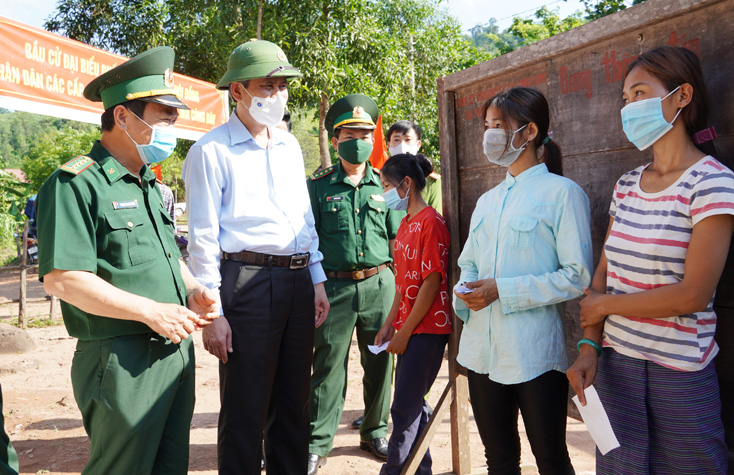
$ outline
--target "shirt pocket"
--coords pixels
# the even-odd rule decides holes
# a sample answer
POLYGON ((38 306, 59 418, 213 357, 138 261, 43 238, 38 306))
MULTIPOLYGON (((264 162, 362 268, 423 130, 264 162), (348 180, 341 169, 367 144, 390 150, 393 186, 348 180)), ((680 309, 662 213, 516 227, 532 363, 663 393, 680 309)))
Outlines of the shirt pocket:
POLYGON ((472 215, 470 223, 470 237, 474 240, 474 244, 478 246, 482 246, 485 242, 488 235, 481 226, 484 220, 484 217, 480 215, 472 215))
POLYGON ((514 249, 523 250, 531 249, 534 245, 535 240, 535 236, 538 220, 535 218, 520 215, 510 217, 509 224, 509 246, 514 249))
POLYGON ((386 227, 387 211, 387 207, 384 201, 377 200, 370 197, 367 201, 365 207, 365 212, 367 213, 366 222, 366 226, 369 226, 369 231, 381 239, 387 240, 387 231, 386 227))
POLYGON ((174 224, 173 220, 166 209, 162 208, 160 209, 164 225, 164 229, 162 231, 163 237, 166 241, 168 245, 168 251, 166 252, 171 252, 179 258, 181 257, 175 238, 174 232, 175 232, 174 224))
POLYGON ((331 202, 325 202, 321 203, 320 218, 320 225, 326 233, 348 231, 349 227, 349 216, 350 210, 349 203, 345 201, 335 201, 331 202))
POLYGON ((105 214, 105 219, 110 231, 107 237, 108 249, 104 250, 104 255, 111 264, 121 269, 142 264, 156 258, 156 246, 152 238, 156 236, 149 221, 145 210, 127 211, 116 210, 105 214))

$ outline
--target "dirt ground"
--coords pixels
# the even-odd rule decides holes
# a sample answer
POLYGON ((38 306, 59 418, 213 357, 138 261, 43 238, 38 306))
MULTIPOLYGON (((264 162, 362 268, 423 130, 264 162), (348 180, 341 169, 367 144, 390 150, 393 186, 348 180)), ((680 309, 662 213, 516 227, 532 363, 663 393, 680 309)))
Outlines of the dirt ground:
MULTIPOLYGON (((0 355, 0 380, 4 401, 5 426, 18 453, 23 474, 79 474, 88 458, 89 444, 73 395, 70 379, 70 367, 76 339, 69 337, 63 324, 41 328, 30 328, 28 332, 36 342, 36 350, 25 354, 0 355)), ((216 474, 216 430, 219 407, 217 360, 203 349, 200 334, 195 334, 196 355, 197 401, 191 427, 190 474, 216 474)), ((349 428, 351 421, 361 414, 361 371, 356 343, 352 343, 350 357, 346 403, 332 452, 319 474, 327 475, 377 474, 381 463, 358 449, 359 433, 349 428)), ((594 474, 594 445, 583 423, 568 418, 567 442, 576 474, 594 474)), ((433 459, 433 471, 437 474, 450 473, 452 469, 449 417, 447 413, 430 446, 433 459)), ((0 276, 0 322, 7 323, 11 317, 17 317, 17 304, 10 301, 18 298, 18 275, 5 273, 0 276)), ((470 426, 470 452, 474 473, 484 473, 483 450, 474 422, 470 426)), ((429 401, 434 407, 448 382, 448 364, 446 360, 430 394, 429 401)), ((538 473, 527 440, 521 431, 523 475, 538 473)), ((37 301, 30 304, 28 312, 30 318, 49 315, 49 301, 37 301)), ((29 298, 42 298, 44 293, 35 276, 29 276, 29 298)))

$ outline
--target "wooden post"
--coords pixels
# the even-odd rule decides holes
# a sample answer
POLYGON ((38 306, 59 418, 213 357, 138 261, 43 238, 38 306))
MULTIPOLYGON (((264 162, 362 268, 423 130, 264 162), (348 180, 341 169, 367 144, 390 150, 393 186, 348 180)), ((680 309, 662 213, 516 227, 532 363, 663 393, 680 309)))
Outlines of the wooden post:
POLYGON ((49 319, 53 319, 55 316, 55 309, 58 298, 55 296, 51 296, 50 301, 49 319))
POLYGON ((27 290, 26 286, 27 268, 28 235, 29 225, 29 221, 26 217, 22 237, 22 249, 20 261, 20 287, 19 306, 18 323, 20 328, 25 329, 26 327, 26 300, 27 290))
MULTIPOLYGON (((460 237, 460 216, 459 171, 455 127, 455 100, 454 93, 445 89, 444 78, 439 78, 438 83, 438 101, 441 156, 442 191, 444 217, 449 228, 451 241, 450 252, 450 265, 448 271, 449 290, 453 288, 460 275, 458 260, 463 242, 460 237)), ((451 401, 451 424, 452 468, 454 473, 458 475, 470 474, 472 470, 469 438, 468 391, 466 376, 463 369, 456 361, 459 340, 463 326, 462 322, 453 315, 453 332, 448 342, 449 384, 453 389, 453 397, 451 401)))
POLYGON ((400 475, 413 475, 417 470, 428 448, 430 441, 433 437, 450 406, 451 401, 455 399, 452 384, 446 385, 446 387, 439 400, 438 404, 435 408, 423 432, 417 440, 402 470, 400 475))

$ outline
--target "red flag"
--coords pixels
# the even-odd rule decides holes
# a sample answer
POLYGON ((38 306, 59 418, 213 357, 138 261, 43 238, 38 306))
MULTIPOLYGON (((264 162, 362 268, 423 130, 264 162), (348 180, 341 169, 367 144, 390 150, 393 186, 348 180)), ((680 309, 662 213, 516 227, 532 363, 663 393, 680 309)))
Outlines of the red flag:
POLYGON ((374 140, 373 150, 369 158, 371 165, 378 170, 382 168, 382 167, 389 157, 388 149, 387 149, 383 132, 381 114, 378 118, 373 136, 374 140))
POLYGON ((153 171, 156 177, 157 181, 158 181, 162 183, 162 181, 161 165, 157 164, 150 167, 151 171, 153 171))

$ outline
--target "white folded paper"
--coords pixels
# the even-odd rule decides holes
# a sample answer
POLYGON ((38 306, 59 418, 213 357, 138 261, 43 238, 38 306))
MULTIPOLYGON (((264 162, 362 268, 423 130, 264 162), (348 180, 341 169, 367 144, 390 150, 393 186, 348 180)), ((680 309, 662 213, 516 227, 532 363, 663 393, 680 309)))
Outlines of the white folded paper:
POLYGON ((382 352, 383 351, 385 351, 389 344, 389 341, 388 341, 379 346, 373 345, 368 345, 368 349, 374 354, 378 354, 382 352))
POLYGON ((458 294, 462 294, 473 293, 474 291, 474 289, 469 288, 465 286, 462 284, 463 285, 459 285, 456 289, 456 291, 458 294))
POLYGON ((585 389, 584 393, 586 401, 586 406, 582 406, 579 401, 578 396, 571 398, 577 407, 588 430, 602 455, 604 455, 613 449, 619 447, 620 445, 613 431, 606 412, 603 407, 597 392, 593 385, 585 389))

